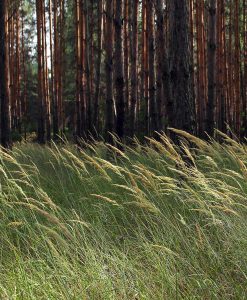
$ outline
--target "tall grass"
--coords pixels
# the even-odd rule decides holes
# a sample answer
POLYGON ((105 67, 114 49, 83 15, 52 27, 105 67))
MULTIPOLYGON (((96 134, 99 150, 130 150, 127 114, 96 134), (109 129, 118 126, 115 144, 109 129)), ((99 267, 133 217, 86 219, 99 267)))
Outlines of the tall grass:
POLYGON ((247 147, 225 136, 221 136, 222 144, 212 141, 207 143, 180 131, 176 131, 181 137, 181 148, 172 144, 166 136, 160 136, 159 141, 148 139, 146 145, 142 145, 137 141, 123 152, 116 147, 99 143, 88 145, 81 150, 69 144, 58 146, 54 144, 49 147, 27 144, 17 145, 11 153, 1 151, 0 170, 0 299, 148 299, 247 299, 247 147))

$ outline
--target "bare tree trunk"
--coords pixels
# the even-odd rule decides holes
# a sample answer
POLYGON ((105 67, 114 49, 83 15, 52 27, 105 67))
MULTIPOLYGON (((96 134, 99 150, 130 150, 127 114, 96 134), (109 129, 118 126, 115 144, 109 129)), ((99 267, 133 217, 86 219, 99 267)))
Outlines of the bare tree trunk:
POLYGON ((242 83, 243 97, 243 109, 242 128, 242 138, 247 137, 247 1, 245 0, 243 2, 243 10, 244 10, 243 14, 244 26, 243 25, 244 29, 243 36, 244 34, 243 54, 244 52, 243 59, 243 79, 242 83))
MULTIPOLYGON (((22 48, 22 76, 23 82, 22 101, 22 114, 23 118, 22 123, 23 121, 24 137, 25 141, 27 138, 27 80, 26 61, 26 53, 25 49, 24 30, 24 17, 22 14, 22 42, 21 40, 22 48)), ((23 2, 22 3, 23 5, 23 2)))
POLYGON ((157 36, 156 40, 157 50, 157 122, 158 130, 161 131, 165 128, 164 123, 165 121, 167 126, 167 116, 171 114, 170 111, 172 107, 171 100, 171 92, 170 79, 168 58, 166 38, 165 25, 165 14, 163 10, 162 4, 162 0, 156 0, 156 4, 155 9, 156 7, 157 23, 157 36))
POLYGON ((153 5, 153 1, 151 0, 147 0, 147 22, 148 44, 148 66, 149 64, 148 70, 149 80, 148 84, 149 96, 149 124, 150 122, 149 130, 149 134, 153 135, 154 131, 158 130, 157 129, 157 113, 156 100, 156 96, 155 89, 156 91, 155 82, 154 61, 155 48, 154 45, 154 20, 153 5))
POLYGON ((169 0, 170 7, 170 48, 170 75, 172 95, 173 105, 172 113, 169 117, 169 125, 176 128, 184 130, 193 134, 195 133, 195 114, 193 101, 194 101, 192 92, 190 88, 192 79, 190 65, 191 59, 191 55, 189 39, 189 9, 187 0, 169 0))
POLYGON ((132 136, 133 138, 136 127, 136 116, 137 94, 137 66, 138 44, 138 6, 139 0, 135 0, 131 3, 134 4, 131 6, 132 16, 130 16, 131 24, 132 25, 131 38, 130 60, 131 66, 131 87, 130 106, 130 120, 129 133, 131 138, 132 136))
POLYGON ((97 37, 97 53, 96 72, 96 76, 95 91, 94 110, 94 125, 97 131, 99 130, 99 104, 100 92, 101 74, 101 70, 102 50, 102 40, 103 14, 103 5, 102 0, 99 0, 97 6, 98 4, 98 18, 97 37))
POLYGON ((123 4, 123 0, 116 0, 115 25, 115 77, 116 99, 116 133, 121 140, 124 136, 124 127, 125 115, 124 86, 124 82, 123 59, 123 24, 122 20, 123 4))
POLYGON ((114 111, 113 88, 113 39, 112 35, 113 31, 113 21, 112 23, 113 17, 113 4, 112 0, 106 0, 106 18, 105 47, 106 55, 105 59, 106 93, 106 117, 105 126, 106 134, 106 138, 109 143, 112 143, 112 138, 111 133, 113 133, 114 129, 114 111))
POLYGON ((0 3, 0 91, 1 113, 1 142, 2 146, 6 148, 11 148, 10 120, 10 116, 9 93, 9 88, 8 84, 9 80, 8 81, 9 76, 8 71, 9 73, 8 66, 8 38, 7 34, 8 30, 7 25, 7 0, 1 0, 0 3))
POLYGON ((129 32, 130 24, 129 20, 130 16, 129 15, 129 10, 130 12, 129 6, 131 6, 131 4, 129 0, 125 0, 124 3, 124 72, 125 92, 125 112, 129 117, 130 108, 129 97, 130 99, 129 90, 129 57, 130 39, 129 32))
POLYGON ((51 124, 50 105, 50 97, 49 80, 47 56, 47 42, 46 37, 47 33, 46 26, 46 10, 45 1, 44 4, 42 8, 43 10, 43 24, 42 28, 43 32, 42 31, 43 39, 43 51, 44 69, 43 73, 44 81, 44 85, 45 105, 45 114, 46 132, 46 137, 47 141, 51 141, 51 124))
POLYGON ((76 118, 75 131, 76 139, 81 137, 82 133, 81 131, 82 127, 81 105, 80 88, 81 90, 81 76, 82 72, 81 67, 81 50, 80 52, 81 46, 80 25, 80 6, 79 1, 81 0, 75 0, 75 37, 76 43, 75 47, 76 57, 76 97, 75 110, 76 118))
POLYGON ((45 117, 44 104, 45 100, 44 89, 44 80, 43 76, 44 68, 43 47, 42 38, 42 25, 43 21, 42 16, 42 9, 43 1, 37 0, 36 1, 36 5, 37 27, 37 35, 38 57, 38 141, 41 143, 45 143, 45 117))
POLYGON ((215 115, 216 95, 216 89, 215 91, 216 83, 216 76, 215 78, 216 72, 215 68, 216 64, 216 1, 214 0, 210 0, 209 4, 209 8, 208 31, 208 92, 207 115, 207 121, 206 130, 209 136, 213 137, 214 130, 215 124, 214 113, 215 115))
POLYGON ((235 89, 236 101, 235 106, 236 104, 235 111, 235 122, 236 132, 237 136, 240 136, 240 129, 241 121, 240 110, 241 106, 240 91, 240 43, 239 22, 239 0, 235 0, 235 14, 234 18, 235 20, 234 24, 235 42, 234 64, 235 68, 234 67, 235 79, 235 89))
POLYGON ((89 20, 89 5, 88 0, 84 0, 84 7, 85 37, 85 69, 86 89, 86 102, 87 112, 86 110, 87 118, 87 129, 90 133, 92 130, 92 92, 91 77, 93 70, 93 68, 90 69, 91 65, 90 61, 91 56, 90 45, 92 42, 92 35, 90 34, 91 28, 89 27, 93 25, 91 23, 89 20))

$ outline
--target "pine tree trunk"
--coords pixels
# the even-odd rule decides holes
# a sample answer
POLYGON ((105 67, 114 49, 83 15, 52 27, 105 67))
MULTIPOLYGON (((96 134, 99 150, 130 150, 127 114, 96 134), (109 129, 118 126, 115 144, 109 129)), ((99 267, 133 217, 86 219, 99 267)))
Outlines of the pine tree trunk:
POLYGON ((171 93, 170 89, 169 70, 168 61, 167 48, 165 38, 165 16, 163 8, 162 0, 156 0, 155 7, 156 15, 157 19, 156 42, 156 46, 157 76, 157 121, 158 131, 162 131, 164 129, 165 115, 166 113, 165 108, 167 108, 168 99, 171 97, 170 93, 171 93))
POLYGON ((244 37, 243 54, 244 52, 243 59, 243 66, 244 66, 243 70, 244 70, 242 87, 243 91, 243 109, 242 128, 242 138, 247 137, 247 0, 244 0, 243 3, 243 8, 244 12, 243 13, 244 27, 244 31, 243 33, 244 37))
POLYGON ((154 61, 155 48, 154 45, 154 22, 153 5, 153 1, 151 0, 147 0, 147 22, 148 44, 148 72, 149 80, 148 84, 149 96, 149 124, 150 122, 149 129, 149 135, 153 135, 154 131, 158 130, 157 129, 157 113, 156 100, 156 96, 155 89, 156 91, 155 82, 154 61))
POLYGON ((235 106, 236 104, 235 111, 235 120, 236 132, 237 136, 240 136, 240 129, 241 121, 240 110, 241 106, 240 91, 240 43, 239 22, 239 0, 235 0, 235 14, 234 18, 235 20, 234 24, 235 42, 234 65, 235 81, 235 89, 236 101, 235 106))
POLYGON ((10 113, 9 96, 8 71, 9 73, 8 66, 8 45, 7 43, 8 39, 7 34, 8 30, 7 25, 7 0, 1 0, 0 3, 0 61, 0 91, 1 113, 1 145, 6 148, 11 148, 10 120, 10 113))
POLYGON ((131 7, 132 15, 130 16, 131 20, 132 29, 131 34, 131 47, 130 51, 131 77, 131 85, 130 106, 130 121, 129 132, 131 138, 132 136, 133 138, 136 127, 136 116, 137 94, 137 66, 138 44, 138 27, 137 29, 138 23, 138 0, 134 0, 131 7))
POLYGON ((123 2, 122 0, 116 0, 115 24, 115 77, 116 99, 116 134, 121 140, 124 136, 125 107, 124 94, 124 82, 123 59, 123 24, 122 20, 123 2))
POLYGON ((37 27, 37 37, 38 59, 38 141, 41 143, 45 143, 45 115, 44 104, 45 100, 44 89, 44 77, 43 79, 44 65, 43 52, 42 25, 43 21, 42 16, 42 7, 43 1, 37 0, 36 1, 36 5, 37 27))
POLYGON ((98 16, 97 35, 97 53, 96 72, 96 76, 95 91, 94 110, 94 125, 97 131, 99 131, 99 104, 100 92, 101 72, 102 49, 102 25, 103 15, 102 17, 103 11, 103 5, 102 0, 99 0, 97 6, 98 4, 98 16))
POLYGON ((193 93, 190 88, 192 79, 190 66, 191 58, 191 54, 189 38, 189 9, 187 0, 170 0, 170 25, 170 75, 173 105, 172 114, 170 111, 169 122, 169 126, 184 130, 193 134, 195 133, 195 117, 193 93))
POLYGON ((114 129, 114 114, 113 110, 114 106, 113 93, 113 41, 112 37, 113 29, 113 21, 112 23, 113 15, 113 4, 112 0, 106 0, 106 16, 105 49, 106 54, 105 55, 105 65, 106 87, 106 118, 105 123, 106 139, 109 143, 113 143, 111 133, 113 133, 114 129))
POLYGON ((209 4, 209 8, 208 39, 208 94, 207 117, 207 121, 206 130, 208 135, 212 137, 213 137, 214 130, 215 124, 214 116, 216 101, 216 92, 215 88, 216 86, 215 77, 216 73, 215 69, 216 63, 216 1, 214 0, 210 0, 209 4))
POLYGON ((75 109, 76 119, 75 130, 76 140, 82 136, 82 131, 81 133, 82 126, 81 105, 80 88, 81 90, 81 72, 82 74, 81 65, 80 52, 81 46, 80 25, 80 6, 79 1, 81 0, 75 0, 75 39, 76 43, 75 47, 76 57, 76 98, 75 109))

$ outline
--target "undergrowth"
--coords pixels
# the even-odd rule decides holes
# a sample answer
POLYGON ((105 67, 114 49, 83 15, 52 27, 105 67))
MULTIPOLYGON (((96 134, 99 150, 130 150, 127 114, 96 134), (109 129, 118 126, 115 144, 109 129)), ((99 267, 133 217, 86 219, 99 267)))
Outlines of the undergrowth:
POLYGON ((0 299, 107 299, 155 299, 247 299, 247 147, 220 133, 222 142, 205 142, 184 132, 176 131, 181 140, 180 147, 176 146, 163 134, 158 140, 150 139, 143 146, 136 139, 131 147, 125 146, 112 146, 99 142, 84 144, 79 148, 68 143, 61 145, 41 146, 33 144, 19 144, 9 153, 1 151, 0 168, 0 299))

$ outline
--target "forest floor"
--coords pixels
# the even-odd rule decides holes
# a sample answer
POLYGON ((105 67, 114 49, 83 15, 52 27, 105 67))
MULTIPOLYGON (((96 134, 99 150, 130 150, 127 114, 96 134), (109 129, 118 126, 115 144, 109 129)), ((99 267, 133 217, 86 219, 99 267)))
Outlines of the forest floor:
POLYGON ((137 142, 123 152, 114 147, 100 143, 88 146, 79 151, 75 146, 67 144, 57 146, 45 147, 33 144, 19 144, 9 153, 1 152, 0 163, 0 299, 60 299, 127 299, 144 299, 149 300, 170 299, 247 299, 247 147, 224 136, 224 143, 220 144, 214 141, 207 143, 181 132, 184 151, 191 160, 191 165, 185 163, 178 150, 164 135, 159 142, 150 139, 145 146, 137 142), (186 141, 190 139, 190 148, 186 141))

